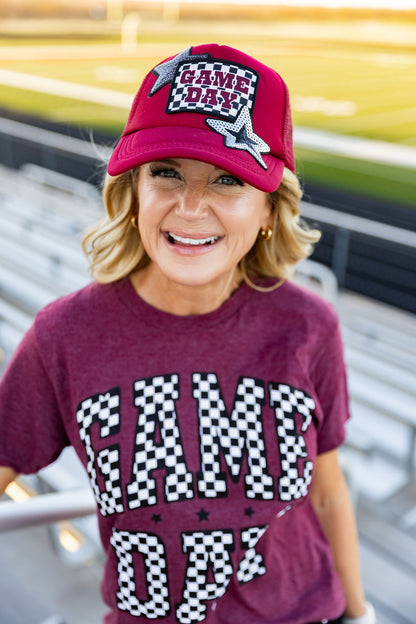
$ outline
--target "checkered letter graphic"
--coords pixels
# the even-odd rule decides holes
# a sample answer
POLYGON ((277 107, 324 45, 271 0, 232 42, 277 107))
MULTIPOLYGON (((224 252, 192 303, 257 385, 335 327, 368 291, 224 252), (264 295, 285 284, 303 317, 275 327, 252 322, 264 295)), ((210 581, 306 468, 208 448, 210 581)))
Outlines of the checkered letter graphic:
POLYGON ((227 413, 217 378, 214 373, 194 373, 193 378, 193 396, 198 401, 201 465, 201 471, 197 474, 199 494, 208 498, 223 497, 227 495, 227 485, 225 472, 221 472, 220 448, 223 453, 225 461, 234 482, 238 482, 242 466, 243 456, 247 453, 248 474, 244 476, 246 496, 251 499, 274 499, 273 478, 268 474, 262 420, 262 407, 264 403, 264 386, 261 381, 250 378, 240 378, 238 385, 231 417, 227 413))
POLYGON ((138 419, 131 481, 127 486, 127 493, 128 505, 130 509, 157 504, 157 489, 156 482, 151 475, 154 470, 163 469, 166 473, 164 480, 165 500, 171 502, 194 498, 192 473, 188 472, 185 462, 185 458, 175 410, 175 402, 179 397, 179 384, 178 375, 170 375, 144 379, 134 382, 134 403, 138 410, 138 419), (158 426, 161 439, 161 444, 155 444, 156 426, 158 426))
POLYGON ((263 558, 260 554, 255 551, 255 545, 266 530, 268 525, 261 527, 249 527, 251 528, 241 530, 241 547, 246 550, 245 556, 240 563, 237 572, 237 578, 240 584, 246 583, 257 577, 265 574, 266 570, 263 558))
POLYGON ((77 420, 81 439, 85 447, 88 459, 87 470, 93 491, 101 514, 105 516, 124 511, 121 481, 119 444, 114 444, 98 451, 94 450, 91 439, 91 429, 93 425, 98 424, 101 438, 109 437, 119 432, 120 428, 120 392, 117 387, 104 393, 91 396, 80 403, 77 409, 77 420), (98 483, 97 466, 104 480, 105 490, 101 491, 98 483))
POLYGON ((296 416, 300 417, 302 422, 301 429, 302 434, 306 432, 312 420, 312 413, 315 408, 315 403, 310 395, 289 385, 281 384, 270 384, 270 405, 274 408, 281 466, 281 475, 279 479, 279 498, 283 501, 289 501, 305 497, 312 479, 313 461, 307 461, 303 462, 303 477, 300 473, 299 466, 299 459, 307 456, 306 444, 303 435, 297 432, 296 416))
POLYGON ((207 607, 203 602, 217 598, 224 594, 233 571, 230 554, 234 549, 234 538, 231 530, 221 531, 217 530, 209 532, 182 533, 182 548, 184 553, 188 555, 188 562, 182 600, 176 611, 177 620, 182 624, 189 624, 203 621, 206 616, 207 607), (209 571, 211 571, 215 582, 207 583, 209 571))
POLYGON ((143 616, 149 619, 154 619, 167 616, 170 612, 166 555, 164 545, 158 537, 152 534, 113 530, 113 534, 111 538, 111 543, 116 553, 118 561, 118 580, 119 590, 117 594, 117 605, 120 610, 125 611, 134 616, 143 616), (135 577, 133 553, 140 553, 143 557, 147 587, 143 593, 146 599, 142 601, 138 599, 135 577))

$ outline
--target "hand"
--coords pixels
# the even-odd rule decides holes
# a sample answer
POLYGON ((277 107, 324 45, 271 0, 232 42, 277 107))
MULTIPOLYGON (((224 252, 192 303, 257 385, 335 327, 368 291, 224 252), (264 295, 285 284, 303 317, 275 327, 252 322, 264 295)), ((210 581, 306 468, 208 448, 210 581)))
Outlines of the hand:
POLYGON ((370 603, 366 602, 365 604, 366 608, 365 614, 359 617, 355 618, 343 617, 342 622, 345 624, 376 624, 377 622, 376 614, 374 608, 370 603))

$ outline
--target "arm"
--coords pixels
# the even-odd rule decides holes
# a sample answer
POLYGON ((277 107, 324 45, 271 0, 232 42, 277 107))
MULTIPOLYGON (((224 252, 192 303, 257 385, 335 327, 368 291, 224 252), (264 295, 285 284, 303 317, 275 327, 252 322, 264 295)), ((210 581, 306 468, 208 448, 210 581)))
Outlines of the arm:
POLYGON ((346 482, 339 465, 337 451, 336 450, 318 455, 311 491, 311 501, 332 549, 335 565, 343 586, 347 604, 345 612, 345 617, 356 618, 364 615, 366 611, 364 591, 362 587, 359 554, 358 537, 355 519, 346 482))
POLYGON ((12 469, 8 467, 4 466, 0 466, 0 494, 2 494, 5 490, 9 483, 10 483, 17 477, 17 473, 12 469))

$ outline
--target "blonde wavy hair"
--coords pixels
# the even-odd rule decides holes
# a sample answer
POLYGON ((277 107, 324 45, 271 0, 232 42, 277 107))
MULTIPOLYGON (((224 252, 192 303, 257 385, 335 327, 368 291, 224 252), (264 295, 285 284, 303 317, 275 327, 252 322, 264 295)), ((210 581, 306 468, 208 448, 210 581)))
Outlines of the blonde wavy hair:
MULTIPOLYGON (((84 251, 89 260, 91 274, 98 282, 107 283, 119 280, 138 270, 145 268, 150 262, 141 240, 139 232, 132 224, 132 217, 137 214, 137 184, 139 167, 118 176, 112 177, 107 174, 103 185, 103 199, 107 214, 96 224, 86 230, 82 243, 84 251)), ((312 253, 314 244, 319 240, 321 234, 318 230, 309 228, 300 218, 300 203, 302 192, 297 176, 285 167, 281 184, 278 189, 270 194, 273 221, 272 226, 273 234, 270 240, 266 241, 259 236, 251 249, 240 261, 239 268, 245 282, 257 290, 269 290, 255 283, 265 279, 275 278, 279 281, 272 288, 277 286, 284 280, 291 278, 298 263, 312 253)))

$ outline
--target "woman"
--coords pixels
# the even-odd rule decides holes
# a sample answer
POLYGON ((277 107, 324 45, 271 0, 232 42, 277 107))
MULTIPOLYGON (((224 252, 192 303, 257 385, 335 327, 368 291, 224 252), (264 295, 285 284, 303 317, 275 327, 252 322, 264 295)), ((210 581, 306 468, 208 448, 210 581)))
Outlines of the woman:
POLYGON ((87 470, 97 502, 100 532, 107 559, 102 589, 110 611, 105 622, 126 624, 145 621, 257 624, 303 624, 317 622, 375 623, 374 610, 365 601, 360 580, 356 529, 345 483, 338 465, 336 448, 342 443, 348 411, 344 364, 337 316, 326 302, 287 281, 298 261, 307 256, 320 235, 299 222, 300 188, 296 179, 288 91, 277 72, 233 48, 211 44, 190 48, 158 65, 146 76, 134 103, 123 135, 110 160, 104 191, 107 218, 88 232, 84 241, 95 282, 75 294, 60 299, 39 313, 3 377, 0 393, 1 477, 4 484, 20 472, 34 472, 56 459, 64 447, 72 443, 87 470))

